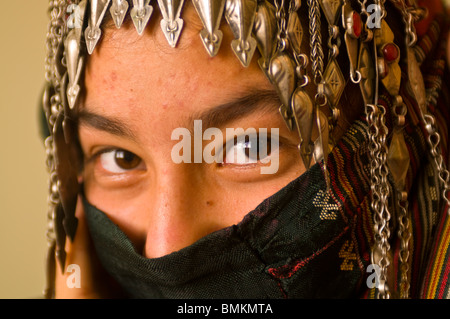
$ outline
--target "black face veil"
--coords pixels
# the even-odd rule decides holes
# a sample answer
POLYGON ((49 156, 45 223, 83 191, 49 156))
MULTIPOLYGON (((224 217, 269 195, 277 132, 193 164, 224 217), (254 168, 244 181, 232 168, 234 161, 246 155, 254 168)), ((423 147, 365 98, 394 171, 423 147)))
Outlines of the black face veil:
MULTIPOLYGON (((190 246, 160 258, 148 259, 137 252, 128 237, 102 212, 85 201, 85 212, 90 232, 102 265, 131 298, 199 298, 203 299, 252 298, 264 299, 271 298, 339 298, 360 297, 367 288, 365 281, 365 269, 368 252, 361 254, 354 240, 356 227, 354 217, 345 211, 343 203, 337 200, 332 193, 328 193, 321 166, 317 163, 310 170, 264 201, 254 210, 248 213, 240 223, 215 232, 202 238, 190 246)), ((354 126, 359 132, 352 142, 358 142, 345 159, 353 162, 357 158, 367 163, 367 154, 360 154, 360 149, 366 142, 362 122, 354 126)), ((335 162, 331 154, 330 171, 334 174, 335 162)), ((358 163, 353 163, 355 170, 367 171, 368 167, 357 167, 358 163)), ((367 243, 370 238, 363 238, 367 243)))

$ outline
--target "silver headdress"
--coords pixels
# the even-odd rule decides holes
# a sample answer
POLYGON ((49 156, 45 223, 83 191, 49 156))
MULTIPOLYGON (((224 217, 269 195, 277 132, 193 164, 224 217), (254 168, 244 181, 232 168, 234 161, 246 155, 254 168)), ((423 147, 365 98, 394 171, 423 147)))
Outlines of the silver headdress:
MULTIPOLYGON (((402 251, 401 256, 402 270, 401 297, 407 298, 409 294, 408 269, 408 253, 411 230, 405 181, 409 166, 409 159, 402 130, 405 123, 406 107, 399 94, 401 75, 399 64, 400 49, 394 42, 394 36, 385 20, 386 15, 385 0, 307 0, 306 4, 298 0, 191 0, 204 27, 199 36, 211 58, 219 53, 223 36, 220 26, 223 17, 231 28, 234 38, 230 44, 239 62, 245 67, 249 66, 257 47, 260 54, 259 65, 277 91, 281 102, 280 112, 289 130, 297 130, 300 138, 299 153, 305 167, 309 169, 312 159, 322 164, 325 179, 330 186, 327 168, 327 158, 334 145, 332 134, 340 115, 338 106, 347 81, 338 63, 339 53, 344 41, 349 65, 348 79, 360 86, 370 136, 372 204, 375 232, 372 261, 380 267, 379 298, 390 298, 387 280, 387 270, 390 264, 389 245, 391 215, 389 197, 396 194, 402 251), (383 85, 396 102, 394 108, 395 123, 394 132, 388 132, 385 115, 387 111, 378 103, 379 85, 383 85), (308 13, 309 52, 302 47, 305 32, 299 15, 300 9, 308 13), (393 175, 395 189, 390 188, 387 175, 393 175), (316 93, 312 98, 306 91, 310 85, 316 93), (312 141, 314 127, 318 128, 318 138, 312 141), (386 141, 388 134, 393 134, 389 148, 386 141), (328 25, 328 36, 323 30, 325 21, 328 25)), ((101 26, 106 15, 110 14, 117 28, 121 28, 125 18, 129 15, 138 33, 142 35, 157 6, 162 14, 161 28, 170 46, 176 47, 184 26, 182 15, 185 0, 50 0, 49 10, 51 19, 48 29, 46 71, 47 88, 43 98, 45 112, 51 134, 45 141, 50 180, 48 239, 49 244, 47 297, 52 297, 55 268, 55 256, 64 272, 66 235, 73 240, 77 224, 74 211, 79 188, 76 176, 78 166, 77 155, 68 144, 75 141, 73 124, 69 119, 77 105, 82 85, 82 73, 87 56, 93 53, 101 38, 101 26)), ((413 23, 424 17, 414 0, 408 7, 404 0, 391 0, 401 11, 405 26, 409 84, 420 106, 422 121, 430 136, 428 140, 443 187, 442 198, 449 204, 450 175, 438 150, 439 136, 433 116, 427 110, 427 94, 414 50, 417 37, 413 23)))

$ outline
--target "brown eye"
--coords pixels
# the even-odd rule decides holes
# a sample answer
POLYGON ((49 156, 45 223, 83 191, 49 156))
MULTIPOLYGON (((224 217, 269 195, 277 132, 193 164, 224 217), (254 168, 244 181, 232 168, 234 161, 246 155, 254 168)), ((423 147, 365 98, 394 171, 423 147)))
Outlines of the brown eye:
POLYGON ((132 153, 124 150, 117 150, 115 153, 115 161, 117 165, 121 168, 125 170, 129 170, 138 167, 141 162, 141 160, 139 157, 132 153))
POLYGON ((271 138, 267 134, 257 135, 246 135, 239 138, 235 136, 233 144, 227 148, 225 153, 223 163, 231 163, 244 165, 247 164, 256 163, 266 158, 271 155, 272 147, 271 142, 271 138))
POLYGON ((146 166, 142 163, 142 159, 133 153, 125 150, 118 149, 112 150, 105 152, 100 155, 100 162, 103 168, 107 171, 114 173, 123 173, 131 170, 138 169, 146 166))
POLYGON ((260 138, 254 138, 250 139, 247 135, 245 138, 245 143, 243 147, 245 149, 245 153, 246 157, 252 160, 260 161, 262 159, 271 154, 271 145, 270 136, 265 135, 265 139, 261 140, 260 138))

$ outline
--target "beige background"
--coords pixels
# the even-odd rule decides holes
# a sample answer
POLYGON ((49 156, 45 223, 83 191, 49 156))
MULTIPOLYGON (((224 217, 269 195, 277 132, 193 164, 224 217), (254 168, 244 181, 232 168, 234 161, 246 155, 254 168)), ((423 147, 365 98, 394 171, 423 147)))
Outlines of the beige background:
POLYGON ((2 7, 0 11, 0 34, 1 38, 0 61, 0 298, 40 298, 44 287, 46 242, 45 235, 46 217, 47 173, 45 165, 45 154, 43 144, 39 137, 38 118, 38 104, 40 92, 44 82, 45 40, 48 20, 47 11, 48 0, 0 0, 2 7))

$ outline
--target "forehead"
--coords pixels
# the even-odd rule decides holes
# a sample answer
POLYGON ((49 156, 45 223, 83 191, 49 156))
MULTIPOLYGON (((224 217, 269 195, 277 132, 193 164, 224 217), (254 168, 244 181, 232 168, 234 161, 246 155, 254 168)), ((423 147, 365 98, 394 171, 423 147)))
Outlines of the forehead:
POLYGON ((85 80, 87 106, 96 108, 105 114, 126 114, 130 112, 148 117, 147 111, 152 111, 152 117, 160 115, 180 117, 184 114, 190 114, 203 111, 215 105, 225 103, 237 96, 242 96, 245 92, 255 88, 262 89, 273 89, 257 64, 258 55, 255 54, 249 67, 244 68, 231 50, 232 31, 222 19, 221 29, 224 35, 222 44, 217 56, 211 58, 204 47, 199 34, 203 27, 199 18, 191 2, 187 2, 182 13, 184 25, 177 47, 173 48, 169 45, 160 27, 161 17, 158 10, 155 10, 143 35, 139 36, 131 21, 127 21, 121 29, 117 29, 108 22, 103 30, 103 37, 92 55, 88 57, 85 80))

